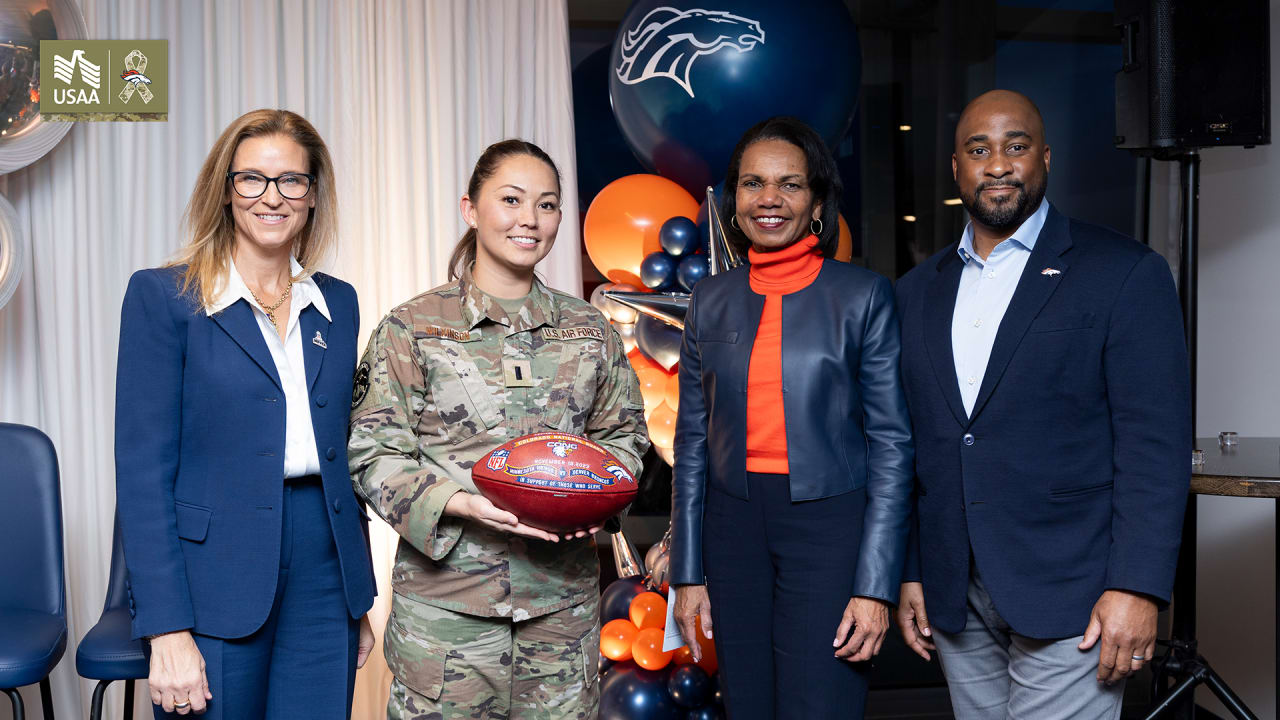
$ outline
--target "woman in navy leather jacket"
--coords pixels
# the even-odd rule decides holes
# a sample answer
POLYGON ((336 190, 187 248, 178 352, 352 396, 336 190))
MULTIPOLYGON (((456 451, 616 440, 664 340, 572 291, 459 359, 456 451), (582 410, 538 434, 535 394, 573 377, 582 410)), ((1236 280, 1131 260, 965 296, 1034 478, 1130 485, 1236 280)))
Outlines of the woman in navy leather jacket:
POLYGON ((740 139, 728 166, 721 217, 729 240, 745 250, 751 264, 700 281, 690 303, 680 360, 680 401, 675 446, 671 582, 676 588, 676 617, 687 640, 694 638, 696 617, 704 633, 714 637, 730 719, 861 717, 866 695, 866 662, 879 651, 897 595, 905 549, 913 471, 913 444, 899 373, 899 331, 890 281, 868 270, 832 259, 838 242, 838 207, 842 186, 831 154, 815 131, 794 118, 778 117, 757 124, 740 139))

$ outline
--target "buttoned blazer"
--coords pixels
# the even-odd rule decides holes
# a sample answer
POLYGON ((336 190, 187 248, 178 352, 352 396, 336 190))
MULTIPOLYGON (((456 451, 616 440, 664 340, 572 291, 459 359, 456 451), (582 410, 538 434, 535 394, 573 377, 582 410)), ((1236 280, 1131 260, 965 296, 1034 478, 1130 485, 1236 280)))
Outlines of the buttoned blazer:
MULTIPOLYGON (((286 399, 270 352, 249 304, 242 299, 210 317, 190 293, 180 292, 182 267, 137 271, 130 280, 123 304, 116 390, 116 466, 118 511, 128 571, 134 637, 187 629, 218 638, 244 637, 262 626, 273 604, 280 567, 286 399)), ((346 440, 357 343, 358 305, 351 285, 318 272, 312 276, 325 297, 332 323, 311 304, 299 316, 312 424, 316 440, 328 519, 337 549, 348 610, 354 619, 371 608, 374 582, 368 546, 367 516, 354 498, 347 466, 346 440)))
POLYGON ((1016 633, 1035 638, 1063 638, 1082 634, 1095 602, 1105 589, 1129 590, 1167 601, 1171 591, 1184 507, 1189 488, 1191 451, 1188 365, 1178 301, 1167 262, 1152 250, 1111 230, 1072 220, 1052 206, 998 330, 972 414, 965 413, 955 370, 951 334, 953 312, 963 264, 953 244, 911 270, 896 284, 903 343, 903 376, 916 439, 915 518, 905 577, 922 582, 930 623, 948 633, 963 629, 971 554, 995 606, 1016 633))
MULTIPOLYGON (((899 372, 899 332, 891 286, 887 279, 857 266, 827 259, 815 280, 802 290, 782 296, 782 379, 791 501, 800 503, 865 489, 868 499, 864 515, 847 519, 862 526, 860 556, 850 594, 896 602, 907 534, 913 447, 899 372)), ((766 298, 750 290, 748 266, 699 281, 687 312, 680 359, 680 399, 674 448, 672 584, 702 584, 702 520, 707 483, 734 497, 747 498, 746 470, 747 386, 750 359, 766 298)))

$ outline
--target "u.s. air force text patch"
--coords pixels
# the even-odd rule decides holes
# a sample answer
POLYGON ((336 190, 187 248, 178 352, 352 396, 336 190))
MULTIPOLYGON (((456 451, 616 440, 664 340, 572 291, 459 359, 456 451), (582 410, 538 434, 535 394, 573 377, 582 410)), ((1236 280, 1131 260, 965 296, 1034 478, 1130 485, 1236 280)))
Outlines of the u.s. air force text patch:
POLYGON ((583 327, 565 328, 544 328, 542 331, 544 339, 551 340, 559 340, 563 341, 568 340, 591 339, 603 341, 605 337, 602 329, 598 327, 588 326, 583 327))

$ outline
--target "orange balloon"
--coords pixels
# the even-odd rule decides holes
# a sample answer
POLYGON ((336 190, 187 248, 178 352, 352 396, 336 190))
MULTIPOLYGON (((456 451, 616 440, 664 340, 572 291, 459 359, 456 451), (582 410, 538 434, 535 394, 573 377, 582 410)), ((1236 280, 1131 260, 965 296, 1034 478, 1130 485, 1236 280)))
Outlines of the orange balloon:
POLYGON ((839 232, 837 249, 834 259, 845 262, 850 262, 852 258, 853 247, 852 234, 848 224, 842 215, 838 215, 839 232))
POLYGON ((620 618, 607 623, 601 628, 600 645, 600 653, 609 659, 620 662, 632 659, 632 646, 639 630, 629 620, 620 618))
POLYGON ((629 610, 629 616, 635 627, 641 630, 655 628, 661 630, 665 625, 667 610, 667 601, 656 592, 648 591, 639 594, 632 600, 629 610))
POLYGON ((651 174, 636 174, 619 178, 602 189, 593 200, 587 212, 583 228, 584 242, 588 255, 596 268, 613 282, 622 282, 643 287, 639 277, 641 261, 648 255, 661 250, 659 231, 664 222, 675 216, 682 216, 695 220, 700 203, 673 181, 651 174))
POLYGON ((683 665, 693 663, 692 651, 689 645, 685 645, 679 648, 678 648, 673 651, 673 663, 677 665, 683 665))
POLYGON ((701 626, 700 616, 695 617, 696 638, 702 655, 701 660, 696 663, 709 675, 714 675, 718 667, 718 663, 715 649, 714 640, 706 637, 703 632, 701 626))
POLYGON ((678 411, 679 401, 679 387, 678 380, 679 376, 677 368, 674 368, 667 382, 665 389, 665 403, 673 409, 678 411))
POLYGON ((652 368, 645 367, 637 369, 636 373, 638 378, 642 397, 646 409, 651 413, 663 402, 667 373, 660 367, 652 368))
POLYGON ((667 372, 661 366, 638 349, 627 352, 627 357, 634 370, 638 373, 643 368, 651 368, 661 370, 665 373, 667 372))
POLYGON ((660 628, 645 628, 638 632, 632 647, 632 657, 638 666, 648 670, 658 670, 666 666, 672 660, 673 651, 663 652, 662 648, 664 637, 664 631, 660 628))
POLYGON ((677 414, 665 401, 659 404, 649 416, 647 422, 650 439, 653 444, 662 447, 668 447, 673 446, 677 414))

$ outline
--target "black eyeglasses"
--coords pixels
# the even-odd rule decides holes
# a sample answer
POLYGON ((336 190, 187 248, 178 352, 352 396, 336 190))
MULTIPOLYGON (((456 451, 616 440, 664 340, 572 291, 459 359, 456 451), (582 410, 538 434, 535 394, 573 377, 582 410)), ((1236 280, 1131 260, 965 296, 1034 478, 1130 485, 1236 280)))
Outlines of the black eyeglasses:
POLYGON ((269 177, 257 172, 249 171, 229 171, 227 176, 237 194, 247 199, 258 198, 264 194, 269 184, 275 183, 277 190, 282 197, 294 200, 302 199, 307 196, 316 180, 316 176, 306 173, 287 173, 274 177, 269 177))

